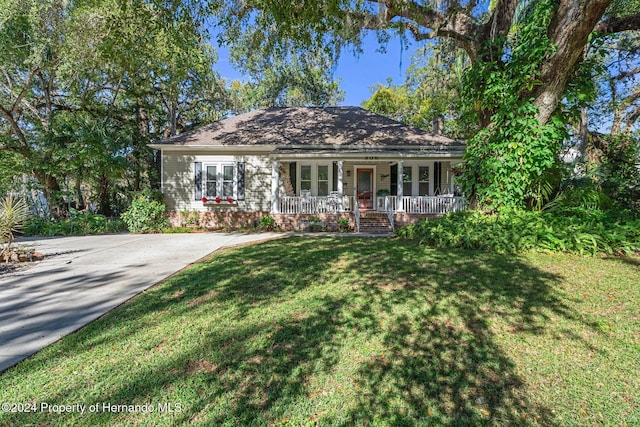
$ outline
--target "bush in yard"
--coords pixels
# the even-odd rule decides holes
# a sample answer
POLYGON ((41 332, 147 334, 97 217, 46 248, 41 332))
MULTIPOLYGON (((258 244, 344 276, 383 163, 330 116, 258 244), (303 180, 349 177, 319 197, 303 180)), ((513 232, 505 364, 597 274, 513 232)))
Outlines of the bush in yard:
POLYGON ((266 215, 262 217, 261 218, 259 222, 259 228, 266 231, 273 231, 276 229, 277 223, 276 225, 276 221, 273 217, 266 215))
POLYGON ((137 197, 133 200, 129 209, 120 216, 131 232, 138 233, 157 232, 168 226, 168 222, 165 215, 165 205, 142 195, 137 197))
POLYGON ((349 232, 350 230, 350 226, 349 219, 347 218, 340 218, 338 221, 338 230, 341 232, 349 232))
POLYGON ((100 234, 117 233, 127 230, 127 227, 121 219, 107 218, 103 215, 86 212, 87 213, 77 213, 74 217, 57 220, 54 221, 40 218, 33 218, 25 224, 23 231, 25 235, 32 236, 45 236, 49 237, 54 236, 91 235, 100 234))
POLYGON ((488 215, 478 211, 466 211, 449 214, 441 218, 424 220, 417 224, 402 228, 397 234, 401 237, 419 241, 424 244, 440 247, 476 249, 502 253, 514 253, 526 251, 552 251, 585 254, 607 253, 612 254, 630 254, 640 251, 640 221, 622 217, 610 212, 580 208, 574 208, 545 212, 514 210, 504 210, 496 214, 488 215))

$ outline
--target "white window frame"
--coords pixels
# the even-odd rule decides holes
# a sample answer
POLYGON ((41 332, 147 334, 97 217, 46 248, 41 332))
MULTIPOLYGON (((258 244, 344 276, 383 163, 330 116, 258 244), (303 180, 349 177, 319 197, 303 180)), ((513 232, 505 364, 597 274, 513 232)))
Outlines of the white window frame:
MULTIPOLYGON (((411 180, 411 193, 414 195, 424 196, 423 194, 419 194, 419 188, 420 180, 419 171, 420 167, 429 167, 429 177, 428 196, 433 195, 434 191, 433 184, 434 186, 434 163, 431 161, 405 161, 403 167, 412 167, 411 180)), ((404 184, 406 181, 403 181, 404 184)))
POLYGON ((203 161, 203 195, 206 197, 212 197, 208 195, 208 183, 207 168, 211 166, 216 166, 216 196, 213 197, 219 197, 224 201, 228 197, 232 197, 233 199, 237 199, 237 166, 235 162, 210 162, 204 163, 203 161), (233 173, 232 196, 223 196, 223 191, 224 177, 223 172, 225 167, 233 167, 233 173))
POLYGON ((298 161, 296 167, 296 187, 298 190, 298 195, 300 195, 301 189, 301 170, 303 166, 311 166, 311 187, 310 191, 312 196, 318 196, 318 166, 327 166, 328 170, 328 194, 335 190, 333 187, 333 161, 323 161, 315 162, 311 161, 307 162, 302 162, 298 161))

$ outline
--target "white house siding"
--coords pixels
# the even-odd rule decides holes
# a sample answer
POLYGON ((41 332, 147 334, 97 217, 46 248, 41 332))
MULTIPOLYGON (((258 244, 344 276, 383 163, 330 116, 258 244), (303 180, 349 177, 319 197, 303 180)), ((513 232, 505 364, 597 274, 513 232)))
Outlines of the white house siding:
MULTIPOLYGON (((272 162, 267 153, 215 153, 189 149, 187 150, 164 150, 162 154, 162 189, 165 196, 165 202, 169 211, 196 210, 204 212, 220 210, 234 212, 266 212, 271 210, 271 184, 272 162), (204 164, 245 162, 245 200, 233 205, 222 203, 220 205, 204 204, 199 200, 195 200, 194 175, 194 162, 200 162, 204 164)), ((391 166, 395 161, 378 160, 372 161, 348 160, 343 163, 344 195, 354 196, 356 173, 358 167, 372 167, 375 171, 375 191, 391 189, 391 166)), ((430 166, 430 195, 434 194, 433 181, 434 166, 432 160, 404 159, 404 166, 430 166)), ((450 167, 460 160, 442 161, 442 188, 450 189, 453 178, 450 167)), ((327 164, 327 160, 298 160, 298 167, 303 164, 327 164)), ((280 195, 286 194, 284 179, 286 174, 280 174, 280 195)), ((300 181, 300 174, 298 169, 296 187, 299 195, 300 181)), ((289 161, 281 161, 282 169, 288 170, 289 161)), ((418 185, 417 180, 413 185, 416 195, 418 185)), ((417 178, 417 168, 414 174, 417 178)))
POLYGON ((208 211, 212 209, 223 209, 229 211, 269 211, 271 207, 271 162, 266 154, 252 154, 210 153, 191 150, 165 150, 162 154, 163 171, 162 176, 162 188, 168 210, 172 211, 188 210, 208 211), (237 201, 237 206, 231 206, 223 204, 219 206, 205 205, 201 200, 195 200, 194 174, 194 162, 200 162, 204 165, 214 163, 230 163, 245 162, 245 201, 237 201))

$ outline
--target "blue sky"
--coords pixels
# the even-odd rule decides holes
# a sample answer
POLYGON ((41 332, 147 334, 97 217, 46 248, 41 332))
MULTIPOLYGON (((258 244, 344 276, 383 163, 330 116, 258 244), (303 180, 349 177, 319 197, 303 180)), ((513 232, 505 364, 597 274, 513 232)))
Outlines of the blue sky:
MULTIPOLYGON (((387 45, 385 54, 378 52, 379 45, 375 33, 370 33, 364 38, 363 53, 357 57, 347 51, 343 53, 335 72, 335 78, 341 80, 340 85, 341 89, 345 91, 345 100, 339 105, 352 106, 358 106, 371 96, 370 88, 377 83, 386 84, 388 76, 392 79, 392 84, 401 84, 404 80, 404 75, 409 64, 411 54, 415 48, 415 44, 402 47, 399 39, 391 39, 387 45)), ((215 67, 225 79, 242 79, 242 75, 230 66, 228 51, 224 48, 218 48, 218 61, 215 67)))

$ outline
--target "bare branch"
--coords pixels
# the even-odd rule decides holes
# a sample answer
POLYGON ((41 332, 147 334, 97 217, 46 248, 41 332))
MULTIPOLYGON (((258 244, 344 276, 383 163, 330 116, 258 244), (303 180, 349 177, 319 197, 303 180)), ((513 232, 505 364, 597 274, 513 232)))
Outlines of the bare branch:
POLYGON ((640 67, 636 67, 635 69, 619 73, 618 75, 611 77, 616 80, 620 80, 629 77, 631 77, 639 73, 640 73, 640 67))
POLYGON ((434 37, 434 33, 431 31, 427 33, 421 33, 417 26, 411 23, 402 23, 400 25, 410 32, 411 32, 413 36, 416 41, 421 41, 429 39, 431 39, 434 37))

